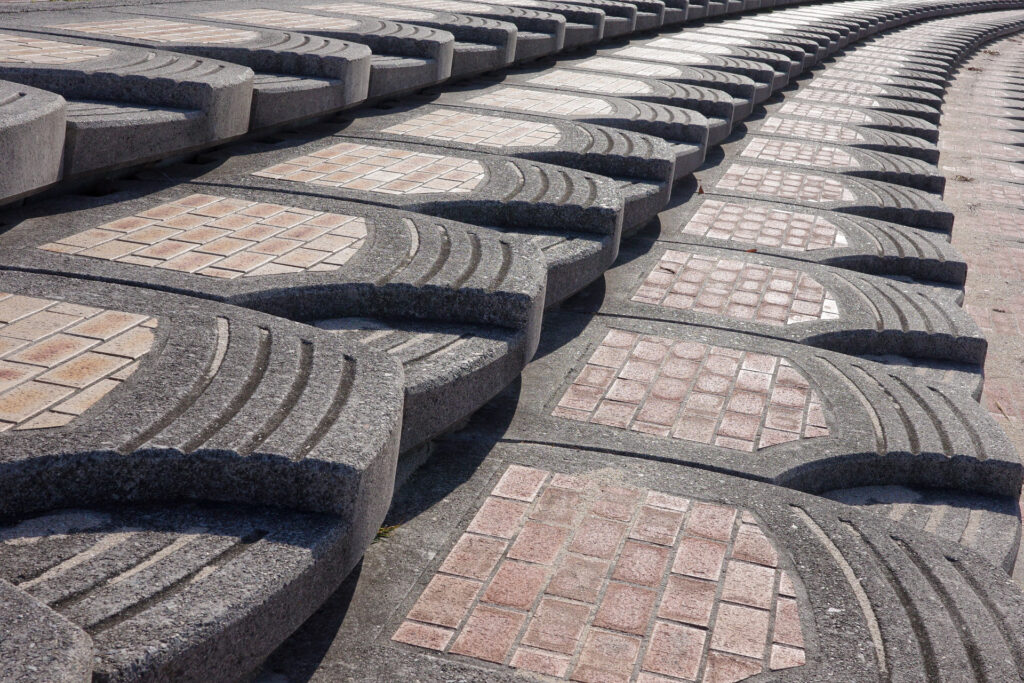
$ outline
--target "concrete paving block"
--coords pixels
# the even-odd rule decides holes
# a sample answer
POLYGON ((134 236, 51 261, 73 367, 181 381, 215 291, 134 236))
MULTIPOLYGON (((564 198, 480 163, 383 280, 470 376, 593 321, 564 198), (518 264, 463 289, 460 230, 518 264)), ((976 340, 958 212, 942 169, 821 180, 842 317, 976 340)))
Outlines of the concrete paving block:
POLYGON ((557 67, 551 67, 518 71, 507 74, 502 80, 502 84, 549 89, 555 92, 577 92, 601 96, 612 95, 631 100, 657 103, 700 112, 708 121, 708 146, 720 144, 731 133, 735 120, 735 108, 732 96, 717 89, 632 76, 602 75, 557 67))
POLYGON ((453 35, 445 31, 420 25, 404 24, 356 15, 346 16, 289 6, 285 9, 278 3, 266 2, 235 4, 208 1, 183 5, 161 5, 159 10, 147 8, 147 14, 179 18, 194 18, 234 27, 258 27, 289 31, 362 44, 371 49, 368 98, 376 100, 401 95, 447 80, 451 74, 455 40, 453 35))
POLYGON ((576 170, 506 157, 465 152, 447 154, 435 146, 391 143, 314 131, 303 137, 295 135, 278 145, 256 145, 249 156, 226 149, 222 157, 213 157, 209 166, 181 166, 161 172, 217 187, 238 186, 341 199, 408 210, 527 235, 541 248, 548 266, 547 305, 555 304, 597 278, 615 260, 621 228, 624 201, 618 185, 614 180, 576 170))
POLYGON ((662 139, 634 132, 560 119, 519 113, 496 116, 491 110, 466 107, 457 109, 429 104, 420 104, 398 110, 367 110, 344 129, 344 134, 386 141, 407 141, 437 145, 439 149, 492 153, 565 166, 610 177, 617 182, 624 201, 623 232, 632 232, 651 221, 668 201, 677 172, 675 151, 662 139))
POLYGON ((824 497, 849 505, 861 507, 884 517, 963 545, 985 557, 995 566, 1011 573, 1019 549, 1021 530, 1021 515, 1019 502, 1011 498, 982 496, 952 492, 909 488, 901 486, 880 486, 840 489, 822 493, 824 497))
POLYGON ((166 503, 143 506, 120 504, 116 509, 81 506, 20 517, 0 527, 0 553, 5 593, 49 615, 49 630, 36 634, 38 655, 56 662, 76 658, 76 672, 41 671, 23 680, 227 680, 255 667, 328 597, 358 560, 376 530, 365 527, 383 515, 384 504, 374 500, 374 519, 355 522, 339 516, 315 515, 266 507, 220 506, 204 503, 166 503), (48 643, 43 638, 68 640, 68 631, 77 634, 76 648, 64 642, 48 643))
POLYGON ((886 354, 983 366, 987 348, 985 337, 969 315, 950 298, 935 296, 932 289, 877 276, 754 253, 674 244, 657 243, 622 249, 619 265, 605 273, 603 297, 588 298, 586 290, 564 306, 580 312, 687 323, 788 340, 853 355, 886 354))
POLYGON ((53 680, 84 683, 92 680, 92 664, 93 652, 89 636, 43 603, 33 598, 0 578, 0 623, 4 636, 0 644, 0 654, 4 662, 4 677, 11 681, 53 680))
POLYGON ((0 81, 0 156, 5 160, 0 171, 0 204, 11 202, 55 183, 60 177, 61 161, 66 123, 66 104, 61 96, 22 85, 0 81))
POLYGON ((566 37, 566 22, 563 16, 541 11, 524 8, 478 2, 474 0, 386 0, 385 5, 469 15, 510 23, 518 28, 516 44, 515 62, 522 62, 557 53, 564 48, 566 37))
MULTIPOLYGON (((457 108, 462 107, 499 112, 516 112, 529 113, 633 131, 662 138, 671 144, 676 155, 676 178, 693 172, 703 162, 707 148, 711 124, 705 116, 696 111, 658 103, 605 95, 587 95, 567 94, 543 88, 514 84, 489 85, 485 82, 446 90, 431 100, 436 104, 457 108)), ((588 75, 581 77, 594 82, 601 77, 588 75)))
POLYGON ((63 168, 64 179, 114 168, 148 162, 231 140, 247 131, 254 73, 247 68, 203 58, 79 39, 73 42, 6 28, 0 34, 0 78, 57 93, 68 99, 63 168))
POLYGON ((788 259, 824 264, 861 272, 962 286, 966 279, 967 265, 949 243, 948 236, 888 222, 808 207, 795 207, 743 198, 706 194, 697 201, 688 202, 661 214, 660 240, 685 244, 698 244, 782 256, 788 259))
POLYGON ((698 174, 698 179, 707 190, 723 196, 760 199, 784 203, 791 206, 813 206, 817 208, 862 216, 945 233, 950 233, 953 223, 953 215, 938 196, 909 187, 816 171, 812 172, 797 170, 785 165, 760 163, 745 159, 736 159, 718 168, 698 174))
POLYGON ((10 518, 65 507, 175 499, 188 499, 275 506, 343 515, 364 544, 375 520, 366 518, 367 510, 384 510, 380 498, 389 495, 394 478, 402 404, 402 369, 389 357, 301 324, 223 304, 109 283, 9 271, 4 276, 4 362, 9 373, 1 398, 4 448, 0 479, 3 517, 10 518))
MULTIPOLYGON (((170 20, 159 14, 138 16, 124 12, 90 10, 61 12, 39 26, 40 17, 32 15, 27 17, 39 32, 68 39, 100 39, 136 47, 161 49, 239 64, 255 71, 249 128, 256 130, 317 118, 360 103, 367 98, 370 75, 370 49, 363 45, 272 30, 245 30, 183 18, 170 20)), ((147 8, 135 8, 135 12, 145 12, 147 8)))
POLYGON ((724 146, 727 154, 735 152, 738 160, 783 164, 788 168, 798 168, 821 171, 909 187, 941 196, 945 186, 945 178, 935 166, 911 157, 836 145, 769 136, 761 136, 754 131, 732 144, 724 146))
POLYGON ((382 5, 375 2, 329 2, 322 4, 309 4, 308 0, 296 0, 278 5, 299 12, 311 11, 325 14, 382 19, 437 29, 451 33, 455 38, 452 61, 451 78, 460 79, 505 67, 514 61, 516 46, 516 28, 512 24, 474 16, 382 5))
POLYGON ((320 670, 344 677, 369 676, 386 680, 518 680, 539 674, 555 680, 671 680, 665 675, 707 681, 729 679, 874 682, 880 676, 923 681, 937 673, 952 680, 973 680, 975 669, 1015 679, 1024 601, 1019 587, 979 555, 956 544, 864 510, 755 482, 655 460, 533 444, 500 444, 494 448, 453 440, 427 465, 419 484, 398 494, 393 518, 403 525, 368 552, 361 577, 346 584, 345 593, 268 661, 265 671, 288 677, 316 667, 299 643, 329 652, 320 670), (445 511, 442 516, 417 514, 428 505, 445 511), (326 628, 344 614, 342 628, 326 628))
POLYGON ((900 484, 994 495, 1019 496, 1023 471, 1009 441, 988 413, 971 397, 952 386, 859 358, 761 337, 697 326, 622 317, 561 313, 551 329, 582 330, 572 338, 544 339, 536 360, 524 372, 518 407, 504 438, 594 448, 611 452, 637 454, 759 479, 810 492, 858 486, 900 484))
POLYGON ((219 195, 202 193, 185 184, 171 188, 133 187, 96 201, 69 200, 41 211, 8 217, 15 226, 1 240, 10 254, 5 265, 123 283, 221 301, 320 326, 343 327, 341 319, 358 321, 343 338, 373 337, 364 342, 402 360, 406 373, 402 450, 407 451, 472 413, 517 377, 536 349, 544 300, 546 269, 537 246, 494 231, 367 205, 267 192, 233 190, 219 195), (413 353, 429 346, 430 353, 413 353))

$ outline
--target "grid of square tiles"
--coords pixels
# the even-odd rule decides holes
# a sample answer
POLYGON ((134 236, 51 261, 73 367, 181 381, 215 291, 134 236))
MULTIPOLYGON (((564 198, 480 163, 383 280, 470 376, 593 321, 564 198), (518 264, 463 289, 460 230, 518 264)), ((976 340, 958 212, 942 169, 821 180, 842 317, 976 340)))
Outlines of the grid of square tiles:
POLYGON ((218 20, 265 26, 282 29, 306 29, 349 30, 359 26, 359 22, 351 19, 333 18, 316 15, 276 10, 238 10, 234 11, 205 13, 201 16, 204 16, 218 20))
POLYGON ((779 555, 773 543, 750 513, 736 508, 647 490, 604 483, 590 477, 557 475, 544 470, 513 465, 507 469, 392 638, 397 641, 510 666, 553 677, 589 683, 699 681, 738 681, 765 671, 796 667, 805 663, 804 637, 800 620, 800 603, 791 573, 779 568, 779 555))
POLYGON ((496 147, 511 147, 524 146, 549 147, 557 144, 562 137, 556 126, 532 121, 519 120, 446 109, 438 109, 406 120, 400 123, 385 128, 380 132, 422 138, 426 138, 496 147))
POLYGON ((755 166, 733 163, 717 183, 716 189, 747 194, 757 194, 785 199, 821 203, 844 200, 849 201, 856 199, 855 195, 836 178, 785 170, 777 168, 755 166))
POLYGON ((60 301, 0 292, 0 431, 58 427, 69 423, 114 389, 137 369, 140 360, 152 347, 157 319, 148 316, 67 303, 60 301))
POLYGON ((616 73, 633 75, 641 77, 660 78, 680 77, 681 73, 679 69, 669 65, 601 57, 592 57, 572 64, 573 68, 582 69, 605 73, 616 73))
POLYGON ((854 109, 829 106, 820 106, 806 103, 786 102, 777 110, 780 114, 804 117, 844 123, 861 124, 871 122, 872 118, 867 113, 854 109))
POLYGON ((787 358, 612 329, 559 401, 552 415, 565 418, 744 451, 830 434, 820 398, 805 376, 787 358))
MULTIPOLYGON (((828 80, 837 84, 845 83, 850 89, 859 92, 874 92, 878 95, 879 86, 864 82, 867 80, 859 65, 855 68, 844 68, 839 65, 835 65, 829 68, 829 74, 834 77, 828 80)), ((874 83, 891 84, 894 80, 889 76, 874 74, 870 74, 870 80, 874 83)))
POLYGON ((304 8, 316 11, 367 16, 395 21, 433 20, 437 17, 432 13, 392 6, 386 6, 369 3, 357 2, 352 3, 308 5, 304 8))
POLYGON ((823 218, 810 214, 787 211, 765 206, 747 205, 717 200, 707 199, 683 228, 682 232, 708 238, 741 242, 793 251, 806 251, 848 246, 847 237, 835 226, 823 218))
MULTIPOLYGON (((811 83, 817 88, 845 91, 863 95, 883 95, 887 93, 885 88, 871 83, 857 82, 838 78, 818 77, 811 83)), ((872 77, 872 81, 883 82, 887 82, 889 79, 878 77, 872 77)))
POLYGON ((528 83, 542 86, 573 89, 585 89, 611 95, 628 95, 649 94, 654 89, 647 83, 634 79, 603 75, 587 74, 557 68, 549 70, 543 74, 529 80, 528 83))
POLYGON ((439 11, 443 11, 455 13, 464 12, 489 12, 495 9, 493 6, 475 2, 465 2, 461 0, 416 0, 416 6, 439 11))
POLYGON ((749 46, 751 41, 735 36, 730 36, 704 32, 698 31, 686 34, 687 39, 714 45, 733 46, 749 46))
POLYGON ((856 107, 879 107, 881 103, 876 99, 863 95, 840 91, 814 88, 814 81, 802 87, 792 94, 794 98, 828 104, 845 105, 856 107))
POLYGON ((380 146, 349 143, 338 144, 267 168, 253 174, 263 177, 335 187, 392 194, 453 193, 469 193, 486 178, 486 171, 481 163, 470 159, 430 154, 380 146))
POLYGON ((740 154, 744 157, 769 162, 793 163, 818 167, 825 169, 859 167, 859 162, 845 150, 837 146, 820 145, 792 140, 753 137, 740 154))
POLYGON ((108 56, 115 52, 110 49, 101 47, 12 35, 0 33, 0 62, 58 65, 80 62, 108 56))
POLYGON ((794 270, 765 266, 734 259, 721 259, 711 256, 668 249, 642 283, 632 300, 683 310, 690 310, 742 320, 775 325, 839 318, 837 303, 821 284, 808 275, 794 270))
POLYGON ((613 110, 611 104, 604 100, 591 97, 583 97, 551 92, 539 91, 510 87, 499 87, 486 93, 469 99, 467 103, 518 111, 523 111, 540 114, 554 114, 570 116, 585 116, 609 113, 613 110))
POLYGON ((331 271, 339 269, 363 246, 367 232, 365 220, 359 217, 201 194, 195 194, 76 234, 53 243, 41 245, 39 249, 230 279, 241 277, 297 273, 304 271, 331 271))
POLYGON ((759 131, 760 133, 776 136, 794 137, 800 139, 847 144, 864 141, 864 137, 854 129, 838 125, 788 119, 772 116, 765 119, 759 131))
POLYGON ((660 50, 673 51, 681 51, 704 54, 721 55, 729 55, 733 53, 732 46, 715 44, 708 41, 698 41, 695 39, 679 40, 667 38, 660 38, 646 44, 649 46, 660 50))
POLYGON ((173 42, 179 43, 226 44, 250 41, 260 38, 259 33, 216 26, 150 19, 55 25, 51 27, 108 36, 114 36, 163 43, 173 42))

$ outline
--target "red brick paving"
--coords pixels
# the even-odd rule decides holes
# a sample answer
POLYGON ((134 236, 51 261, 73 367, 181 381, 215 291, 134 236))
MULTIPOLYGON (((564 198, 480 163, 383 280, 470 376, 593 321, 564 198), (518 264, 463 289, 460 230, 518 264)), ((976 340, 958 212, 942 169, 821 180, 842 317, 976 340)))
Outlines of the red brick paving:
POLYGON ((749 451, 829 433, 821 400, 806 377, 788 360, 784 358, 612 329, 559 401, 553 412, 555 416, 654 435, 710 444, 737 450, 749 451))
POLYGON ((571 681, 670 683, 680 681, 737 681, 769 670, 802 665, 805 660, 799 601, 792 574, 779 567, 779 552, 750 513, 726 506, 601 481, 592 477, 568 476, 513 465, 505 473, 393 635, 394 640, 427 649, 465 656, 571 681), (515 554, 515 547, 532 548, 544 547, 529 560, 515 554), (510 512, 510 524, 494 524, 495 515, 502 510, 510 512), (483 527, 497 532, 499 537, 488 536, 483 527))

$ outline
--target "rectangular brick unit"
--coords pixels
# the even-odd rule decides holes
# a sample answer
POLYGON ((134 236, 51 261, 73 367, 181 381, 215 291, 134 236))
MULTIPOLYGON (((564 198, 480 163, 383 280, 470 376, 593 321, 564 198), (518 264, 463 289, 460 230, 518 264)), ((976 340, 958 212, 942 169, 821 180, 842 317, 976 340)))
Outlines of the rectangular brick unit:
POLYGON ((837 301, 820 284, 808 275, 794 270, 769 267, 733 259, 724 259, 669 249, 662 256, 631 299, 635 301, 774 325, 839 318, 837 301))
POLYGON ((0 33, 0 62, 55 65, 76 63, 109 56, 113 54, 113 50, 108 48, 13 35, 0 33))
POLYGON ((752 514, 736 508, 598 480, 514 465, 508 468, 394 634, 395 641, 584 683, 642 681, 737 681, 756 674, 806 663, 798 593, 793 575, 780 567, 779 553, 752 514))
POLYGON ((169 269, 228 279, 240 277, 298 273, 304 271, 331 271, 339 269, 363 246, 367 233, 365 220, 359 217, 208 195, 197 194, 116 220, 39 247, 44 250, 111 260, 138 265, 169 269))
POLYGON ((468 104, 476 104, 517 111, 521 111, 539 114, 552 114, 572 116, 587 116, 611 113, 612 105, 606 101, 597 98, 568 95, 561 93, 538 91, 512 87, 503 87, 466 100, 468 104))
POLYGON ((788 211, 772 207, 754 206, 719 200, 707 199, 682 229, 683 233, 715 239, 749 243, 753 245, 778 248, 793 251, 808 251, 848 246, 847 237, 835 226, 823 218, 811 214, 788 211))
POLYGON ((131 375, 138 368, 138 362, 152 347, 157 320, 147 316, 72 304, 59 301, 0 292, 0 431, 34 429, 63 426, 82 414, 131 375))
POLYGON ((778 444, 829 434, 823 404, 807 378, 787 358, 611 329, 555 407, 553 416, 750 452, 778 444))
POLYGON ((446 109, 438 109, 382 129, 383 133, 419 138, 449 141, 493 147, 512 147, 525 146, 548 147, 558 144, 562 136, 556 127, 548 124, 446 109))
POLYGON ((56 25, 51 27, 106 36, 121 37, 161 43, 193 43, 226 44, 250 41, 260 38, 260 33, 215 26, 154 19, 132 20, 56 25))
POLYGON ((349 143, 340 143, 304 156, 295 158, 253 173, 258 176, 304 183, 392 194, 469 193, 486 178, 486 171, 481 163, 470 159, 415 152, 387 147, 349 143))

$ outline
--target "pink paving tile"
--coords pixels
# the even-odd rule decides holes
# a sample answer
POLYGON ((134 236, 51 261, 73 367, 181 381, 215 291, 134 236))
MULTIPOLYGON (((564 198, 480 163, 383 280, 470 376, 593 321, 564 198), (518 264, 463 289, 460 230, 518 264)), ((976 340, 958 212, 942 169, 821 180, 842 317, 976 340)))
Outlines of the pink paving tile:
POLYGON ((731 560, 727 566, 722 595, 723 600, 767 610, 771 607, 775 591, 775 572, 772 568, 731 560))
POLYGON ((471 534, 464 534, 455 545, 440 568, 440 571, 479 580, 485 580, 490 576, 491 572, 506 549, 507 544, 503 541, 497 539, 471 534))
POLYGON ((681 624, 658 621, 655 626, 642 667, 646 670, 688 680, 695 680, 700 667, 705 638, 704 630, 681 624))
POLYGON ((632 541, 627 541, 624 546, 614 570, 612 578, 622 581, 649 586, 655 586, 660 584, 670 557, 670 548, 649 545, 632 541))
POLYGON ((543 650, 524 647, 518 647, 510 662, 512 667, 560 678, 564 678, 568 670, 571 660, 569 656, 557 654, 543 650))
POLYGON ((635 637, 596 630, 590 630, 587 636, 576 667, 570 678, 581 683, 615 683, 629 681, 641 646, 641 640, 635 637))
POLYGON ((547 593, 583 602, 594 603, 597 599, 610 565, 609 561, 583 556, 571 555, 564 560, 557 569, 546 589, 547 593))
POLYGON ((640 635, 645 633, 648 623, 653 615, 658 596, 655 591, 622 583, 612 582, 608 586, 594 620, 593 625, 601 628, 640 635))
POLYGON ((695 503, 685 525, 686 533, 704 537, 710 539, 727 540, 731 537, 736 514, 736 509, 728 507, 705 503, 695 503))
POLYGON ((485 605, 478 605, 470 616, 465 626, 452 646, 450 652, 492 662, 504 662, 525 620, 524 614, 499 609, 485 605))
POLYGON ((684 539, 679 545, 672 569, 673 573, 683 574, 694 577, 716 580, 720 577, 722 565, 725 559, 726 547, 723 543, 700 538, 689 537, 684 539))
POLYGON ((434 650, 444 650, 454 633, 453 630, 406 620, 392 636, 392 640, 434 650))
POLYGON ((530 521, 525 524, 508 552, 508 557, 529 562, 545 565, 553 564, 565 542, 568 536, 568 531, 563 528, 530 521))
POLYGON ((554 598, 544 598, 538 607, 535 615, 522 639, 522 644, 546 650, 570 654, 575 651, 591 611, 590 606, 578 604, 554 598))
POLYGON ((706 627, 708 627, 718 587, 718 583, 677 575, 670 575, 658 612, 660 618, 706 627))
POLYGON ((734 683, 745 679, 762 672, 763 668, 761 662, 724 653, 711 651, 707 656, 707 666, 703 679, 705 683, 734 683))
POLYGON ((492 497, 487 499, 470 524, 468 530, 476 533, 506 538, 512 538, 519 529, 528 507, 525 503, 499 498, 492 497))
POLYGON ((671 510, 649 506, 643 506, 632 530, 629 535, 633 538, 661 545, 673 545, 682 523, 683 511, 671 510))
POLYGON ((493 495, 524 501, 532 501, 537 494, 547 474, 543 471, 512 464, 501 478, 493 491, 493 495))
POLYGON ((718 606, 718 611, 712 632, 711 645, 713 649, 743 656, 759 659, 764 658, 769 628, 769 612, 744 606, 723 603, 718 606))
POLYGON ((614 556, 618 549, 619 544, 626 532, 627 526, 624 524, 597 517, 587 517, 581 524, 576 531, 569 549, 573 552, 597 558, 608 559, 614 556))
POLYGON ((548 570, 541 566, 515 561, 504 561, 500 566, 482 597, 481 601, 523 610, 530 608, 548 579, 548 570))
POLYGON ((457 627, 464 617, 481 586, 479 582, 451 576, 437 575, 429 583, 407 616, 412 619, 441 626, 457 627))

